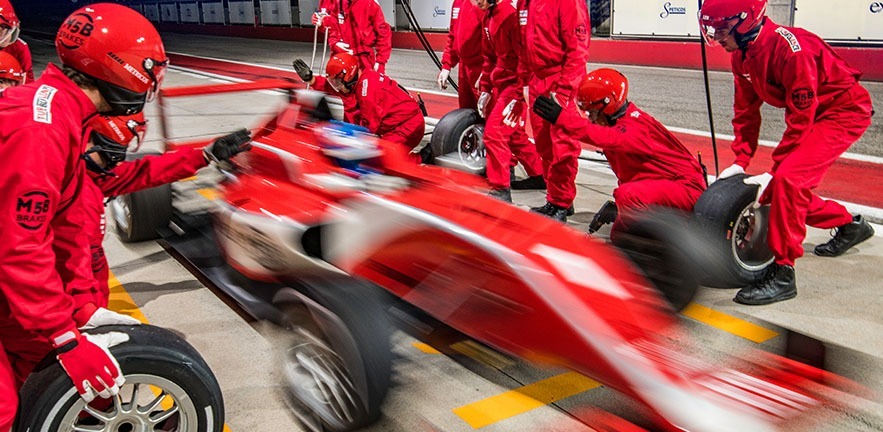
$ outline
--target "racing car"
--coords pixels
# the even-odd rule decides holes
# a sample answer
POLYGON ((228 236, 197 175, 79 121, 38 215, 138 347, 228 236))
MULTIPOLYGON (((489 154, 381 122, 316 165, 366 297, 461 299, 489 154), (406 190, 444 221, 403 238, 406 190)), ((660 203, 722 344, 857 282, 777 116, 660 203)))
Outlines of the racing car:
MULTIPOLYGON (((771 431, 785 423, 799 421, 816 407, 834 403, 845 381, 823 371, 770 354, 753 354, 753 360, 725 365, 693 358, 686 333, 673 312, 692 298, 696 286, 654 284, 634 258, 641 249, 624 251, 558 222, 489 197, 481 178, 448 167, 412 164, 395 145, 332 120, 326 95, 298 90, 289 105, 254 133, 253 150, 237 157, 235 170, 225 172, 208 230, 200 231, 202 238, 211 238, 222 253, 213 265, 216 280, 223 280, 235 299, 254 315, 275 316, 298 336, 286 354, 286 374, 299 417, 313 430, 345 431, 365 426, 378 417, 389 379, 391 357, 381 298, 403 303, 492 348, 534 363, 565 367, 588 376, 637 401, 645 409, 647 418, 661 430, 728 431, 771 431)), ((203 242, 197 260, 207 260, 203 242)), ((678 266, 667 273, 688 270, 678 266)))

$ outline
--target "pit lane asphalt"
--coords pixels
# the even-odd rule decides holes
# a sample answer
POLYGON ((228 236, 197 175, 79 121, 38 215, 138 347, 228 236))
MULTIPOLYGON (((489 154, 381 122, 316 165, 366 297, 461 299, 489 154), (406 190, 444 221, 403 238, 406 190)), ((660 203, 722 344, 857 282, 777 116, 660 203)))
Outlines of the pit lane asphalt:
MULTIPOLYGON (((178 331, 202 353, 216 374, 224 391, 228 425, 233 432, 299 430, 282 400, 277 352, 278 330, 264 323, 244 321, 153 242, 122 245, 114 234, 108 234, 106 249, 112 270, 150 322, 178 331)), ((793 300, 763 307, 750 308, 730 302, 735 290, 702 289, 695 303, 760 326, 776 334, 760 343, 685 317, 685 323, 704 349, 723 354, 757 346, 772 350, 782 347, 786 327, 828 343, 827 367, 877 389, 883 389, 883 289, 883 227, 875 226, 878 235, 841 258, 827 259, 809 255, 797 261, 799 296, 793 300)), ((382 421, 370 431, 466 431, 475 429, 453 410, 523 386, 557 377, 565 371, 537 369, 502 356, 475 355, 475 347, 462 350, 472 355, 435 355, 402 333, 396 335, 395 385, 385 405, 382 421), (492 359, 486 363, 472 360, 472 356, 492 359)), ((223 133, 241 126, 255 127, 282 103, 282 96, 263 93, 189 99, 171 102, 173 135, 181 137, 223 133)), ((482 427, 485 431, 590 430, 575 420, 586 406, 595 405, 636 422, 640 420, 631 403, 603 388, 593 388, 557 402, 554 407, 535 408, 482 427)), ((170 49, 184 51, 180 44, 186 43, 201 47, 190 52, 197 55, 246 60, 286 68, 296 51, 308 59, 309 45, 269 41, 246 41, 173 35, 166 39, 170 49)), ((594 212, 609 196, 616 183, 608 167, 584 162, 578 178, 577 214, 570 220, 574 228, 583 230, 594 212)), ((420 74, 424 79, 401 79, 408 86, 429 88, 435 74, 430 69, 416 66, 425 54, 395 51, 390 74, 420 74)), ((869 411, 820 430, 883 430, 883 410, 876 404, 869 411)), ((168 74, 167 87, 207 82, 205 76, 173 71, 168 74)), ((514 200, 520 205, 539 205, 544 199, 540 192, 514 192, 514 200)), ((38 66, 54 58, 51 47, 32 42, 38 66)), ((804 248, 808 251, 828 238, 826 232, 810 229, 804 248)), ((654 108, 641 104, 658 116, 684 99, 666 100, 654 108)), ((148 130, 148 147, 157 145, 158 127, 148 130)), ((663 75, 694 74, 687 71, 661 71, 663 75)), ((150 107, 149 118, 156 125, 155 107, 150 107)), ((639 70, 627 74, 655 72, 639 70)), ((706 115, 700 106, 699 117, 706 115)))

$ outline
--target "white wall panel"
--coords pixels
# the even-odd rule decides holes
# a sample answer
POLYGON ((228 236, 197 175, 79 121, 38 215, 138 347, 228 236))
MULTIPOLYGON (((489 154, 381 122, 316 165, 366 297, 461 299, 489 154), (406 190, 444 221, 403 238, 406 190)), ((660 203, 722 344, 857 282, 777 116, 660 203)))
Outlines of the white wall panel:
POLYGON ((459 12, 452 9, 453 0, 417 0, 410 3, 411 7, 418 22, 422 29, 427 30, 447 30, 449 26, 452 14, 459 12))
POLYGON ((318 6, 319 0, 298 0, 299 18, 299 25, 311 25, 311 18, 312 14, 318 10, 318 6))
POLYGON ((178 23, 178 11, 176 3, 161 3, 160 6, 160 18, 163 23, 178 23))
POLYGON ((253 3, 250 1, 231 1, 228 3, 229 17, 229 22, 232 24, 247 24, 254 25, 255 21, 255 13, 253 3))
POLYGON ((202 22, 206 24, 225 24, 225 19, 223 3, 219 2, 201 2, 202 12, 202 22))
POLYGON ((883 1, 855 0, 838 0, 835 5, 828 1, 814 0, 795 0, 794 25, 811 31, 828 40, 869 41, 878 42, 883 41, 883 1))
POLYGON ((143 15, 151 21, 154 22, 160 22, 160 9, 158 4, 144 4, 144 10, 143 15))
POLYGON ((615 37, 620 35, 635 36, 693 37, 699 36, 699 28, 697 17, 698 3, 694 0, 613 0, 612 33, 615 37))
POLYGON ((195 3, 179 3, 180 19, 181 23, 199 23, 199 19, 198 4, 194 2, 195 3))
POLYGON ((289 0, 260 0, 260 21, 262 25, 281 25, 290 26, 292 22, 291 6, 289 0))

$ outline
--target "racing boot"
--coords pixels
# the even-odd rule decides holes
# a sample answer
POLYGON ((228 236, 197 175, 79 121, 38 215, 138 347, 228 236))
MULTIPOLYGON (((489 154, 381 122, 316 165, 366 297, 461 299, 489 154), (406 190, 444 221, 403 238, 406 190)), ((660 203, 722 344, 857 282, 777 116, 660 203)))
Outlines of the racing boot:
POLYGON ((853 216, 853 222, 847 224, 837 228, 837 232, 827 243, 814 247, 814 254, 819 256, 830 257, 840 256, 854 246, 868 239, 874 235, 874 228, 860 215, 853 216))
POLYGON ((498 199, 505 202, 512 203, 511 192, 510 188, 493 188, 488 194, 488 196, 498 199))
POLYGON ((735 296, 734 302, 747 305, 764 305, 794 298, 797 295, 795 273, 793 266, 774 263, 769 269, 764 277, 759 281, 750 286, 741 289, 735 296))
POLYGON ((546 183, 541 174, 536 176, 532 176, 521 180, 511 181, 511 188, 515 190, 546 190, 546 183))
POLYGON ((563 207, 558 206, 549 202, 545 202, 547 203, 540 207, 532 207, 531 211, 545 215, 553 219, 563 222, 567 222, 567 215, 568 209, 563 207))

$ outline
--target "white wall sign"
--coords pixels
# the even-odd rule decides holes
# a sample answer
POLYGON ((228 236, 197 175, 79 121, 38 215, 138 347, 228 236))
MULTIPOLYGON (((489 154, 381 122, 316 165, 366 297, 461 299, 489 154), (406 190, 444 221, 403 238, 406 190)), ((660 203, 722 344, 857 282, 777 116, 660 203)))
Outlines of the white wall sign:
POLYGON ((614 0, 612 16, 612 36, 626 35, 632 36, 699 37, 699 27, 697 17, 698 3, 694 0, 614 0))
POLYGON ((292 24, 291 7, 289 0, 260 0, 260 21, 262 25, 282 25, 289 26, 292 24))
POLYGON ((452 9, 453 0, 417 0, 410 3, 415 16, 421 28, 425 30, 447 30, 450 24, 451 15, 454 11, 452 9))
POLYGON ((228 3, 229 17, 229 22, 232 24, 246 24, 255 25, 255 13, 253 3, 250 1, 231 1, 228 3))
POLYGON ((179 3, 180 13, 180 19, 182 23, 199 23, 199 19, 198 4, 194 2, 195 3, 179 3))
POLYGON ((883 41, 883 1, 859 0, 840 0, 834 7, 830 2, 803 0, 795 0, 794 26, 804 28, 827 40, 861 41, 878 42, 883 41))
POLYGON ((160 5, 160 13, 161 21, 165 23, 178 23, 178 14, 177 5, 174 3, 164 3, 160 5))
POLYGON ((202 12, 202 22, 206 24, 225 24, 225 19, 223 3, 219 2, 201 2, 202 12))
POLYGON ((149 20, 156 23, 160 21, 160 12, 158 4, 145 4, 143 14, 149 20))

